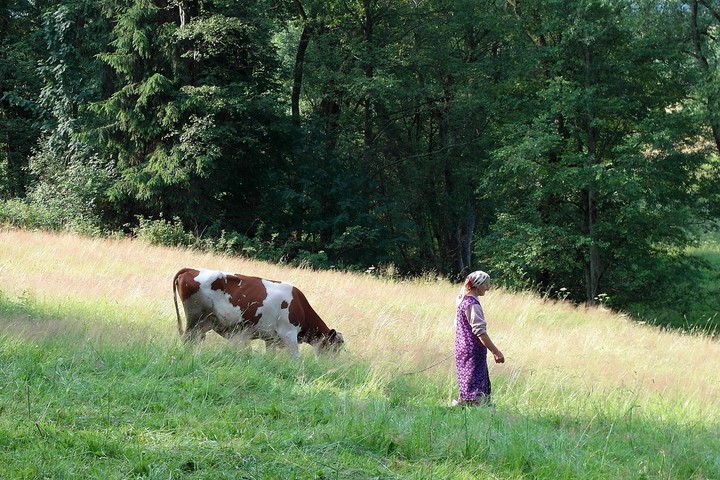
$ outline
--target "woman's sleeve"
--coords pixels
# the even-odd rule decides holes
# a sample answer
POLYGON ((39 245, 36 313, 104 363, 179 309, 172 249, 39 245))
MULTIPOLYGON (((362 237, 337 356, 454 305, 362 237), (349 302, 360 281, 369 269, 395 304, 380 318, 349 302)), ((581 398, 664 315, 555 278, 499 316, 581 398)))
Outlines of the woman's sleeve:
POLYGON ((470 309, 469 321, 472 330, 475 335, 478 336, 482 335, 483 333, 487 333, 487 327, 482 308, 480 304, 473 304, 470 309))

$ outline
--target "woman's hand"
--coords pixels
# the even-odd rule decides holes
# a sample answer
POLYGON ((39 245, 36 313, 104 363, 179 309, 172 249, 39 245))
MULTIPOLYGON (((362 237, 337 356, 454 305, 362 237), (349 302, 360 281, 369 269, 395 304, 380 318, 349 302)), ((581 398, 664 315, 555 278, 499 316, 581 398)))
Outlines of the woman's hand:
POLYGON ((502 353, 494 344, 486 332, 479 335, 479 339, 482 344, 492 352, 496 363, 504 363, 505 359, 502 353))

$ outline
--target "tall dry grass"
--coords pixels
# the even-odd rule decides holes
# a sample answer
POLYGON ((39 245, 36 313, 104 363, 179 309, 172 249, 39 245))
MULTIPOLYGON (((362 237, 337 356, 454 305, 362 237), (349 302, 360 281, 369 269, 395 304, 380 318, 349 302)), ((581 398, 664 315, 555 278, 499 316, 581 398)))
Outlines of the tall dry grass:
MULTIPOLYGON (((7 297, 30 297, 48 305, 57 304, 70 309, 97 309, 98 315, 106 315, 106 328, 128 327, 170 340, 177 337, 171 282, 174 272, 185 266, 206 267, 288 281, 301 288, 326 323, 344 334, 350 353, 368 360, 384 375, 400 375, 417 372, 454 389, 452 360, 454 301, 458 286, 435 278, 397 281, 360 274, 315 271, 178 249, 155 247, 130 239, 90 239, 73 235, 8 230, 0 231, 0 291, 7 297)), ((629 401, 661 411, 668 400, 687 409, 690 419, 698 416, 720 418, 720 343, 712 338, 662 331, 600 308, 580 308, 528 294, 512 294, 496 288, 481 300, 489 323, 489 333, 508 359, 504 365, 491 365, 491 375, 503 391, 519 405, 532 397, 613 393, 628 396, 629 401)))

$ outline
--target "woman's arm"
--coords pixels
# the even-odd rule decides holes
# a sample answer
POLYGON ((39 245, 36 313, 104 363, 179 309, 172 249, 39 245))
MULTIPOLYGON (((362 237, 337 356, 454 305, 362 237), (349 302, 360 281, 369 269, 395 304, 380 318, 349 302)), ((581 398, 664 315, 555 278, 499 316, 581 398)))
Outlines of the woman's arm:
POLYGON ((484 313, 480 304, 474 304, 469 309, 468 313, 472 330, 484 346, 492 352, 496 363, 504 363, 504 356, 502 353, 494 344, 487 333, 487 325, 484 317, 484 313))
POLYGON ((504 356, 501 351, 497 348, 490 338, 486 332, 481 334, 477 337, 479 338, 482 344, 492 352, 496 363, 504 363, 504 356))

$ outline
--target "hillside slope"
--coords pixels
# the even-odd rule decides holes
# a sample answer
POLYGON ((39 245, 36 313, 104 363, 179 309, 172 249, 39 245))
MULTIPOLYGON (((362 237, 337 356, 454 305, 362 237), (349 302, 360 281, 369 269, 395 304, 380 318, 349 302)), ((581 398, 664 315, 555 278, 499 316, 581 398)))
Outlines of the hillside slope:
MULTIPOLYGON (((666 478, 719 478, 720 460, 709 452, 720 451, 720 343, 709 338, 660 331, 602 309, 588 309, 493 289, 483 300, 491 335, 508 359, 505 365, 491 365, 496 413, 476 412, 459 416, 444 407, 455 394, 452 353, 454 299, 458 286, 433 278, 399 282, 360 274, 314 271, 176 249, 152 247, 134 240, 91 239, 70 235, 0 230, 0 346, 13 374, 3 388, 14 390, 14 401, 0 406, 0 411, 14 411, 20 422, 41 402, 30 395, 31 377, 19 365, 36 356, 57 372, 64 369, 61 359, 77 355, 97 355, 137 381, 150 367, 166 389, 170 376, 184 386, 183 371, 195 382, 203 382, 202 363, 242 375, 274 392, 296 389, 295 383, 314 395, 303 396, 301 416, 307 407, 338 431, 332 435, 349 435, 363 445, 374 442, 361 433, 366 426, 371 432, 390 428, 371 449, 389 469, 388 477, 432 478, 444 472, 421 461, 425 451, 451 471, 469 457, 480 463, 455 478, 471 478, 482 472, 488 476, 552 478, 561 464, 565 478, 607 478, 633 471, 640 479, 662 474, 666 478), (348 349, 336 359, 315 360, 306 348, 297 366, 283 356, 237 351, 220 338, 212 337, 188 359, 177 339, 171 281, 176 270, 186 266, 201 266, 285 280, 299 286, 326 323, 345 334, 348 349), (481 449, 491 427, 504 441, 481 449), (440 443, 423 443, 436 427, 440 443), (271 366, 266 381, 260 366, 266 360, 271 366), (147 345, 157 350, 133 361, 147 345), (411 466, 396 466, 398 451, 411 466), (358 403, 348 408, 341 400, 349 395, 358 403), (353 380, 337 378, 342 371, 353 371, 353 380), (159 374, 163 364, 181 371, 159 374), (531 459, 524 449, 536 438, 531 459), (315 404, 332 393, 327 407, 315 404), (486 436, 477 439, 467 432, 474 429, 486 436), (464 431, 462 439, 454 438, 453 429, 464 431), (374 413, 373 404, 378 397, 382 406, 374 413), (44 343, 52 354, 37 350, 44 343), (238 371, 240 363, 253 369, 238 371)), ((236 393, 222 376, 216 401, 203 397, 213 411, 224 411, 226 398, 236 393)), ((12 459, 18 442, 2 441, 15 427, 0 427, 0 453, 12 459)), ((264 423, 269 433, 287 427, 288 418, 277 412, 280 424, 264 423)), ((193 426, 191 435, 208 435, 209 418, 193 426)), ((351 478, 384 476, 352 463, 361 472, 351 478)), ((25 435, 50 428, 47 423, 31 423, 25 435)), ((146 424, 148 435, 161 435, 154 425, 146 424)), ((123 411, 131 406, 105 401, 123 411)), ((272 478, 269 472, 245 478, 272 478)), ((294 478, 326 478, 316 473, 294 478)), ((53 412, 49 399, 43 415, 53 412)), ((301 428, 291 435, 311 435, 301 428)))
MULTIPOLYGON (((97 240, 68 235, 15 231, 0 231, 0 290, 7 296, 29 296, 42 301, 72 304, 114 305, 119 307, 116 320, 138 325, 169 337, 177 336, 170 280, 177 270, 186 266, 201 266, 289 281, 302 289, 315 308, 330 326, 344 333, 352 352, 373 362, 415 370, 445 358, 452 350, 454 300, 458 287, 437 279, 398 282, 364 275, 315 271, 181 250, 149 246, 133 240, 97 240)), ((519 295, 492 289, 483 300, 492 336, 506 353, 508 364, 494 367, 494 374, 516 377, 523 374, 556 372, 557 377, 589 388, 631 386, 666 395, 679 395, 691 401, 720 397, 720 344, 706 337, 665 332, 632 322, 621 316, 601 309, 586 309, 542 299, 530 294, 519 295)), ((450 370, 447 363, 439 370, 450 370)))

